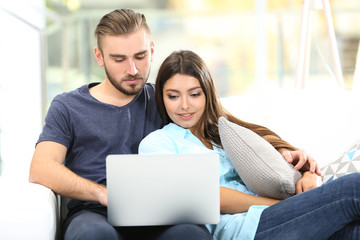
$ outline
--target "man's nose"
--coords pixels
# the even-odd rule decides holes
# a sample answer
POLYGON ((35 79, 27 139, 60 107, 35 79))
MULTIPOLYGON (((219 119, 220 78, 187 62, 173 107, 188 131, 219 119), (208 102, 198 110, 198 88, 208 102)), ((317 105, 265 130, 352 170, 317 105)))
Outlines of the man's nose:
POLYGON ((129 75, 133 75, 133 76, 137 74, 138 72, 138 70, 134 61, 129 59, 127 68, 127 72, 129 75))

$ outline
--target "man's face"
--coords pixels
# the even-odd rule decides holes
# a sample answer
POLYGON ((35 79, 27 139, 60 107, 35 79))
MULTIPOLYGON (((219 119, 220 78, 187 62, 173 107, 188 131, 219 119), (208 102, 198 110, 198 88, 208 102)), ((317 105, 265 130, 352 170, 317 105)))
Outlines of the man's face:
POLYGON ((95 48, 95 55, 100 66, 104 66, 106 78, 117 90, 126 95, 136 95, 141 91, 149 76, 154 46, 152 41, 151 43, 150 35, 142 28, 133 33, 126 35, 108 35, 103 38, 101 42, 102 52, 95 48))

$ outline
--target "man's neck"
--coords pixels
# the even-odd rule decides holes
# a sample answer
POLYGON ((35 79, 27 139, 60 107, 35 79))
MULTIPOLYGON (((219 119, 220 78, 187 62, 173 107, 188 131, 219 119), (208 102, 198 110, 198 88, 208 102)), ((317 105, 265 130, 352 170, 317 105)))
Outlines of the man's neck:
POLYGON ((104 80, 103 82, 89 89, 90 94, 96 99, 101 102, 108 104, 113 105, 120 107, 124 106, 131 102, 136 96, 137 95, 132 95, 130 96, 123 93, 116 89, 108 80, 104 80))

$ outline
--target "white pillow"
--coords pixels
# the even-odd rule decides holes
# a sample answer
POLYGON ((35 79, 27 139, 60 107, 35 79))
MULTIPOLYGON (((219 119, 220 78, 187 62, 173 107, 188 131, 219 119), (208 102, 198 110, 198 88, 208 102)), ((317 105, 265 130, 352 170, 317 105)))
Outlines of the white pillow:
POLYGON ((302 176, 300 172, 295 170, 291 164, 287 163, 280 153, 269 143, 264 139, 252 131, 229 121, 223 117, 220 117, 218 122, 220 138, 224 149, 237 172, 247 187, 256 193, 262 196, 279 199, 284 199, 295 194, 296 189, 295 184, 302 176))

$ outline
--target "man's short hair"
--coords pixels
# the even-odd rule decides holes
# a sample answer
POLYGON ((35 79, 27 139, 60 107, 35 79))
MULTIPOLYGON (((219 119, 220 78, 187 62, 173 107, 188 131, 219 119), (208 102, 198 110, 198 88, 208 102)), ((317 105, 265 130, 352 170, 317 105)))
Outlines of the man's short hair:
POLYGON ((104 36, 109 35, 125 35, 130 34, 134 32, 143 27, 150 35, 150 30, 147 24, 145 16, 141 13, 137 13, 130 9, 119 9, 111 12, 103 16, 99 22, 95 30, 95 35, 99 49, 101 50, 101 41, 104 36))

